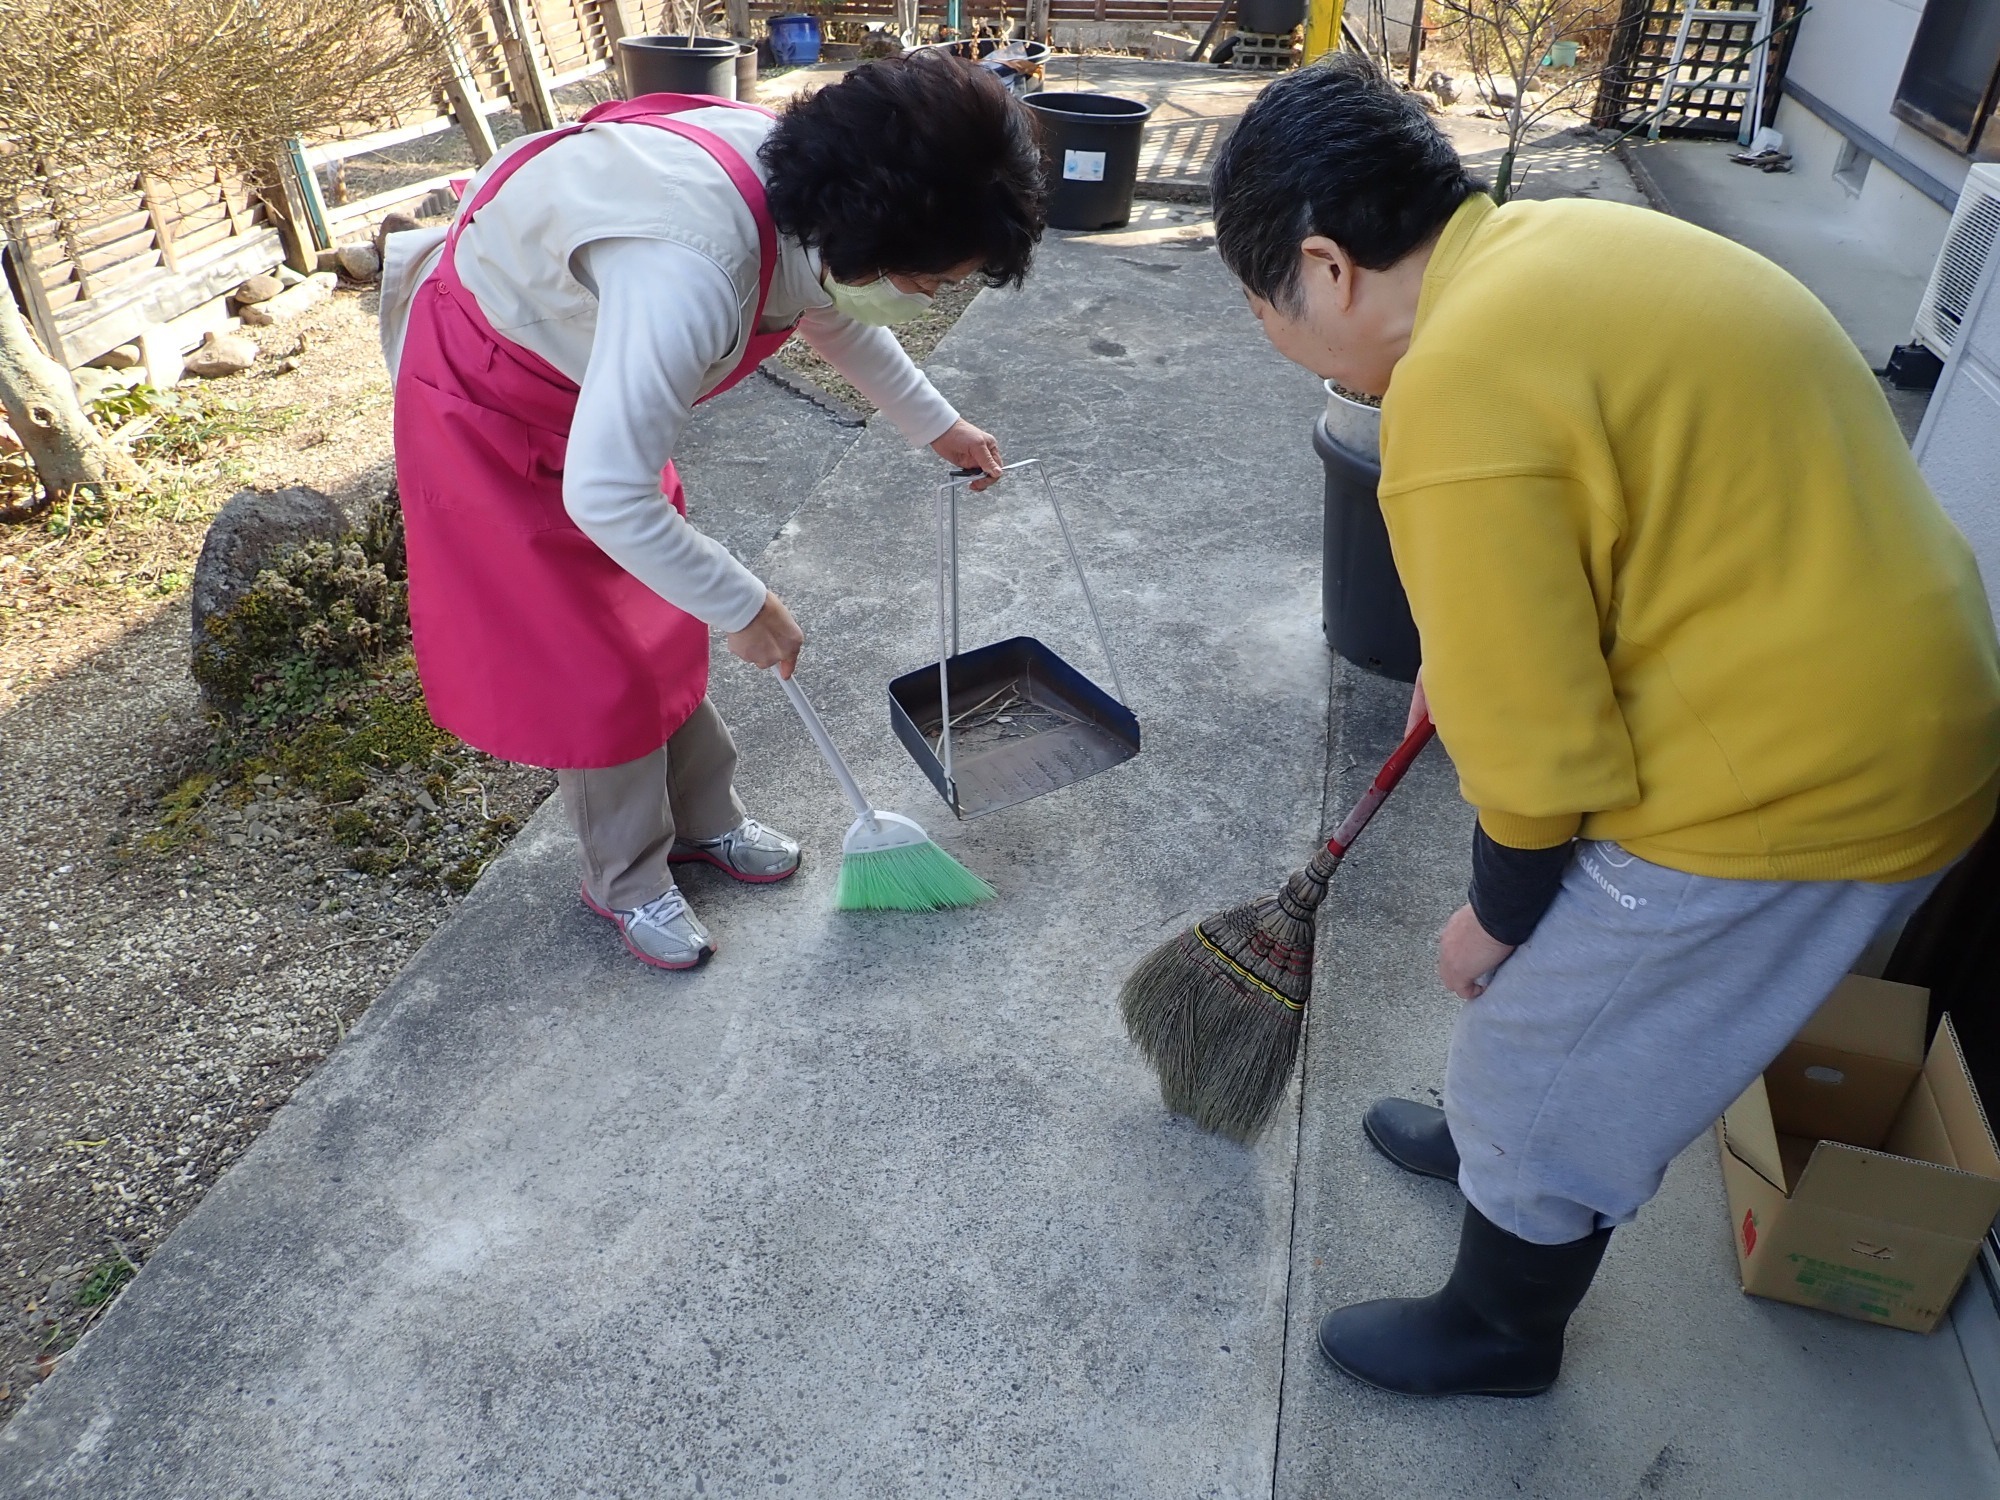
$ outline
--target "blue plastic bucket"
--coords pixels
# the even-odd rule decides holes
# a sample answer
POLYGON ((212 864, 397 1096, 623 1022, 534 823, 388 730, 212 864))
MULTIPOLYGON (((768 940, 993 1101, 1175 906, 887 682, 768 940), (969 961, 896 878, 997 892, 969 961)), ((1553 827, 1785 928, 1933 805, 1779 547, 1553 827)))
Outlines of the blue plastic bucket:
POLYGON ((796 66, 809 65, 819 61, 821 48, 821 32, 818 17, 804 14, 774 16, 768 23, 769 37, 774 61, 781 66, 796 66))

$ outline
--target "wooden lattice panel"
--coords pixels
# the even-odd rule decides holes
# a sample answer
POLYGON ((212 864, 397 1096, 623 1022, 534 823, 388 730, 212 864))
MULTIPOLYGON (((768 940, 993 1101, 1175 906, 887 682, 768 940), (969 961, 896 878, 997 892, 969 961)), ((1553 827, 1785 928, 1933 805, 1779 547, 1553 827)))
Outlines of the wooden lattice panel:
MULTIPOLYGON (((1592 119, 1601 128, 1629 129, 1646 124, 1658 108, 1684 6, 1671 0, 1627 0, 1614 34, 1592 119)), ((1762 34, 1757 16, 1745 0, 1702 0, 1701 9, 1741 9, 1742 21, 1696 21, 1692 25, 1679 76, 1717 85, 1748 82, 1753 61, 1749 44, 1762 34)), ((1735 137, 1748 96, 1743 90, 1696 87, 1676 90, 1661 125, 1667 133, 1735 137)), ((1773 67, 1767 77, 1766 97, 1774 101, 1779 70, 1773 67)), ((1797 7, 1778 6, 1778 24, 1797 7)), ((1782 56, 1788 32, 1776 48, 1782 56)))

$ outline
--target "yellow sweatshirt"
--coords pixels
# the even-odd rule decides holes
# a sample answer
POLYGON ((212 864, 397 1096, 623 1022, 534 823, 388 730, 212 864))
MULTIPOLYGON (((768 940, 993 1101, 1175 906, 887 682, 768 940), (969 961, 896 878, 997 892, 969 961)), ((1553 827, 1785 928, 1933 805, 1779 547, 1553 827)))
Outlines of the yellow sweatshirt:
POLYGON ((1783 270, 1740 246, 1662 214, 1588 201, 1492 203, 1481 195, 1460 208, 1442 234, 1425 277, 1412 341, 1383 402, 1381 503, 1420 635, 1432 713, 1488 834, 1514 848, 1549 848, 1579 833, 1685 872, 1725 878, 1898 881, 1938 870, 1962 853, 1991 820, 2000 790, 2000 648, 1971 551, 1930 493, 1863 358, 1823 306, 1783 270))

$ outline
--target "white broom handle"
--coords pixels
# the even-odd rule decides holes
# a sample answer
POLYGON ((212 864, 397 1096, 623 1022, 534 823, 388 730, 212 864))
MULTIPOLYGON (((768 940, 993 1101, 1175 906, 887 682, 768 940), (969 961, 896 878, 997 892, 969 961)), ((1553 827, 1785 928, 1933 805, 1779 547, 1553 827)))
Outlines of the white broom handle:
POLYGON ((858 817, 867 822, 871 828, 875 826, 874 810, 863 795, 847 764, 835 746, 815 709, 795 680, 779 676, 775 666, 768 669, 783 689, 858 817))

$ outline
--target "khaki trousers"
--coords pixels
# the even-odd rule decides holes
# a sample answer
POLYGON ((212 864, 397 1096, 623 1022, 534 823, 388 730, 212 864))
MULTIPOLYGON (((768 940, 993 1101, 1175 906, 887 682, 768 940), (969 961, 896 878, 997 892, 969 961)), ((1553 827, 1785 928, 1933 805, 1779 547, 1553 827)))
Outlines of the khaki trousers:
POLYGON ((732 786, 737 752, 727 726, 706 697, 664 747, 642 758, 609 768, 557 771, 560 795, 580 845, 585 889, 597 905, 616 910, 633 910, 659 896, 675 883, 667 860, 676 837, 717 838, 742 822, 746 813, 732 786))

